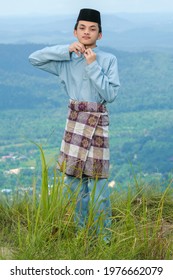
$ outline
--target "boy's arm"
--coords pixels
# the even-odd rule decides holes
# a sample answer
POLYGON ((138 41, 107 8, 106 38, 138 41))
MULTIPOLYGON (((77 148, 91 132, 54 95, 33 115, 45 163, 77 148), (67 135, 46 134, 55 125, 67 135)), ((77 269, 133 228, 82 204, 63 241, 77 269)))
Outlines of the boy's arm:
POLYGON ((95 55, 95 60, 93 52, 89 59, 87 60, 91 59, 91 63, 90 63, 86 66, 86 70, 88 75, 94 86, 101 96, 106 102, 113 102, 117 95, 120 85, 118 71, 117 60, 115 56, 112 56, 112 57, 109 63, 109 67, 105 73, 102 68, 97 61, 95 55))
POLYGON ((66 61, 70 60, 70 58, 69 45, 60 45, 62 46, 56 45, 58 46, 47 47, 37 51, 33 53, 29 56, 29 60, 32 65, 46 71, 56 75, 59 75, 60 67, 62 61, 66 61), (61 63, 56 63, 59 62, 61 63))

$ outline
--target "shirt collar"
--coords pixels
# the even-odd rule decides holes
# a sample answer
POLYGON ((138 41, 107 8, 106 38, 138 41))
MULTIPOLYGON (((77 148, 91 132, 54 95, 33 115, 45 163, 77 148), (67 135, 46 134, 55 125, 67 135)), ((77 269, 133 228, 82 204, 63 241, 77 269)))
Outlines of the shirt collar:
MULTIPOLYGON (((79 57, 76 53, 73 52, 72 54, 73 58, 76 58, 74 59, 79 58, 84 58, 84 56, 82 53, 79 57)), ((99 51, 99 47, 97 46, 94 48, 91 49, 96 53, 99 51)))
POLYGON ((91 49, 96 53, 97 51, 98 53, 99 47, 98 46, 95 47, 91 49))

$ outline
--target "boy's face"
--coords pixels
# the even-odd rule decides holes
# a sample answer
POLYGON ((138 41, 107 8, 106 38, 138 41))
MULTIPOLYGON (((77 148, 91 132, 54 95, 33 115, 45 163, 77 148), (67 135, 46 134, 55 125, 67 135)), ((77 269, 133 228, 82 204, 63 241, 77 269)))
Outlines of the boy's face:
POLYGON ((99 29, 98 24, 94 22, 84 21, 80 20, 77 27, 77 30, 74 30, 74 36, 78 38, 79 42, 83 44, 86 48, 94 48, 96 45, 96 41, 102 37, 102 33, 99 33, 99 29))

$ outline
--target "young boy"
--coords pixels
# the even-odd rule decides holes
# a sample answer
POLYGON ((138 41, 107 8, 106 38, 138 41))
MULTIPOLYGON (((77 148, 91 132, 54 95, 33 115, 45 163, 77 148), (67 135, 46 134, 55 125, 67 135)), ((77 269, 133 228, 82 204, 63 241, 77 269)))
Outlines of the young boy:
POLYGON ((73 193, 80 187, 77 203, 75 219, 79 226, 83 227, 86 223, 89 211, 90 194, 94 192, 94 203, 95 213, 94 220, 99 224, 100 219, 102 219, 105 236, 106 241, 111 223, 111 207, 107 182, 109 166, 109 158, 108 127, 109 123, 108 114, 106 107, 106 103, 113 102, 117 95, 118 89, 120 85, 119 81, 116 57, 111 54, 102 51, 97 47, 96 41, 102 39, 101 19, 99 11, 91 9, 81 9, 78 16, 74 31, 74 35, 78 40, 69 45, 59 45, 42 49, 31 54, 29 58, 30 62, 35 66, 58 76, 69 98, 69 111, 64 135, 61 146, 60 153, 58 160, 58 168, 66 173, 67 177, 67 182, 73 193))

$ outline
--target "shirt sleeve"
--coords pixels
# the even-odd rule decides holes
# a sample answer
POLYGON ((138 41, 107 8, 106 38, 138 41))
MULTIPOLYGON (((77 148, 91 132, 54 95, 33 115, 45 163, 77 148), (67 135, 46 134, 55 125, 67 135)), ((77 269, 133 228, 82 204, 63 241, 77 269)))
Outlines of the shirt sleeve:
POLYGON ((109 63, 109 67, 105 72, 96 60, 90 64, 86 66, 86 70, 88 75, 94 86, 101 96, 105 101, 110 103, 113 102, 117 95, 120 85, 118 71, 117 61, 116 57, 112 57, 109 63))
POLYGON ((42 49, 34 52, 29 56, 29 60, 32 65, 38 68, 56 75, 59 76, 61 65, 63 61, 67 61, 70 60, 69 46, 67 45, 55 45, 57 46, 47 47, 42 49))

